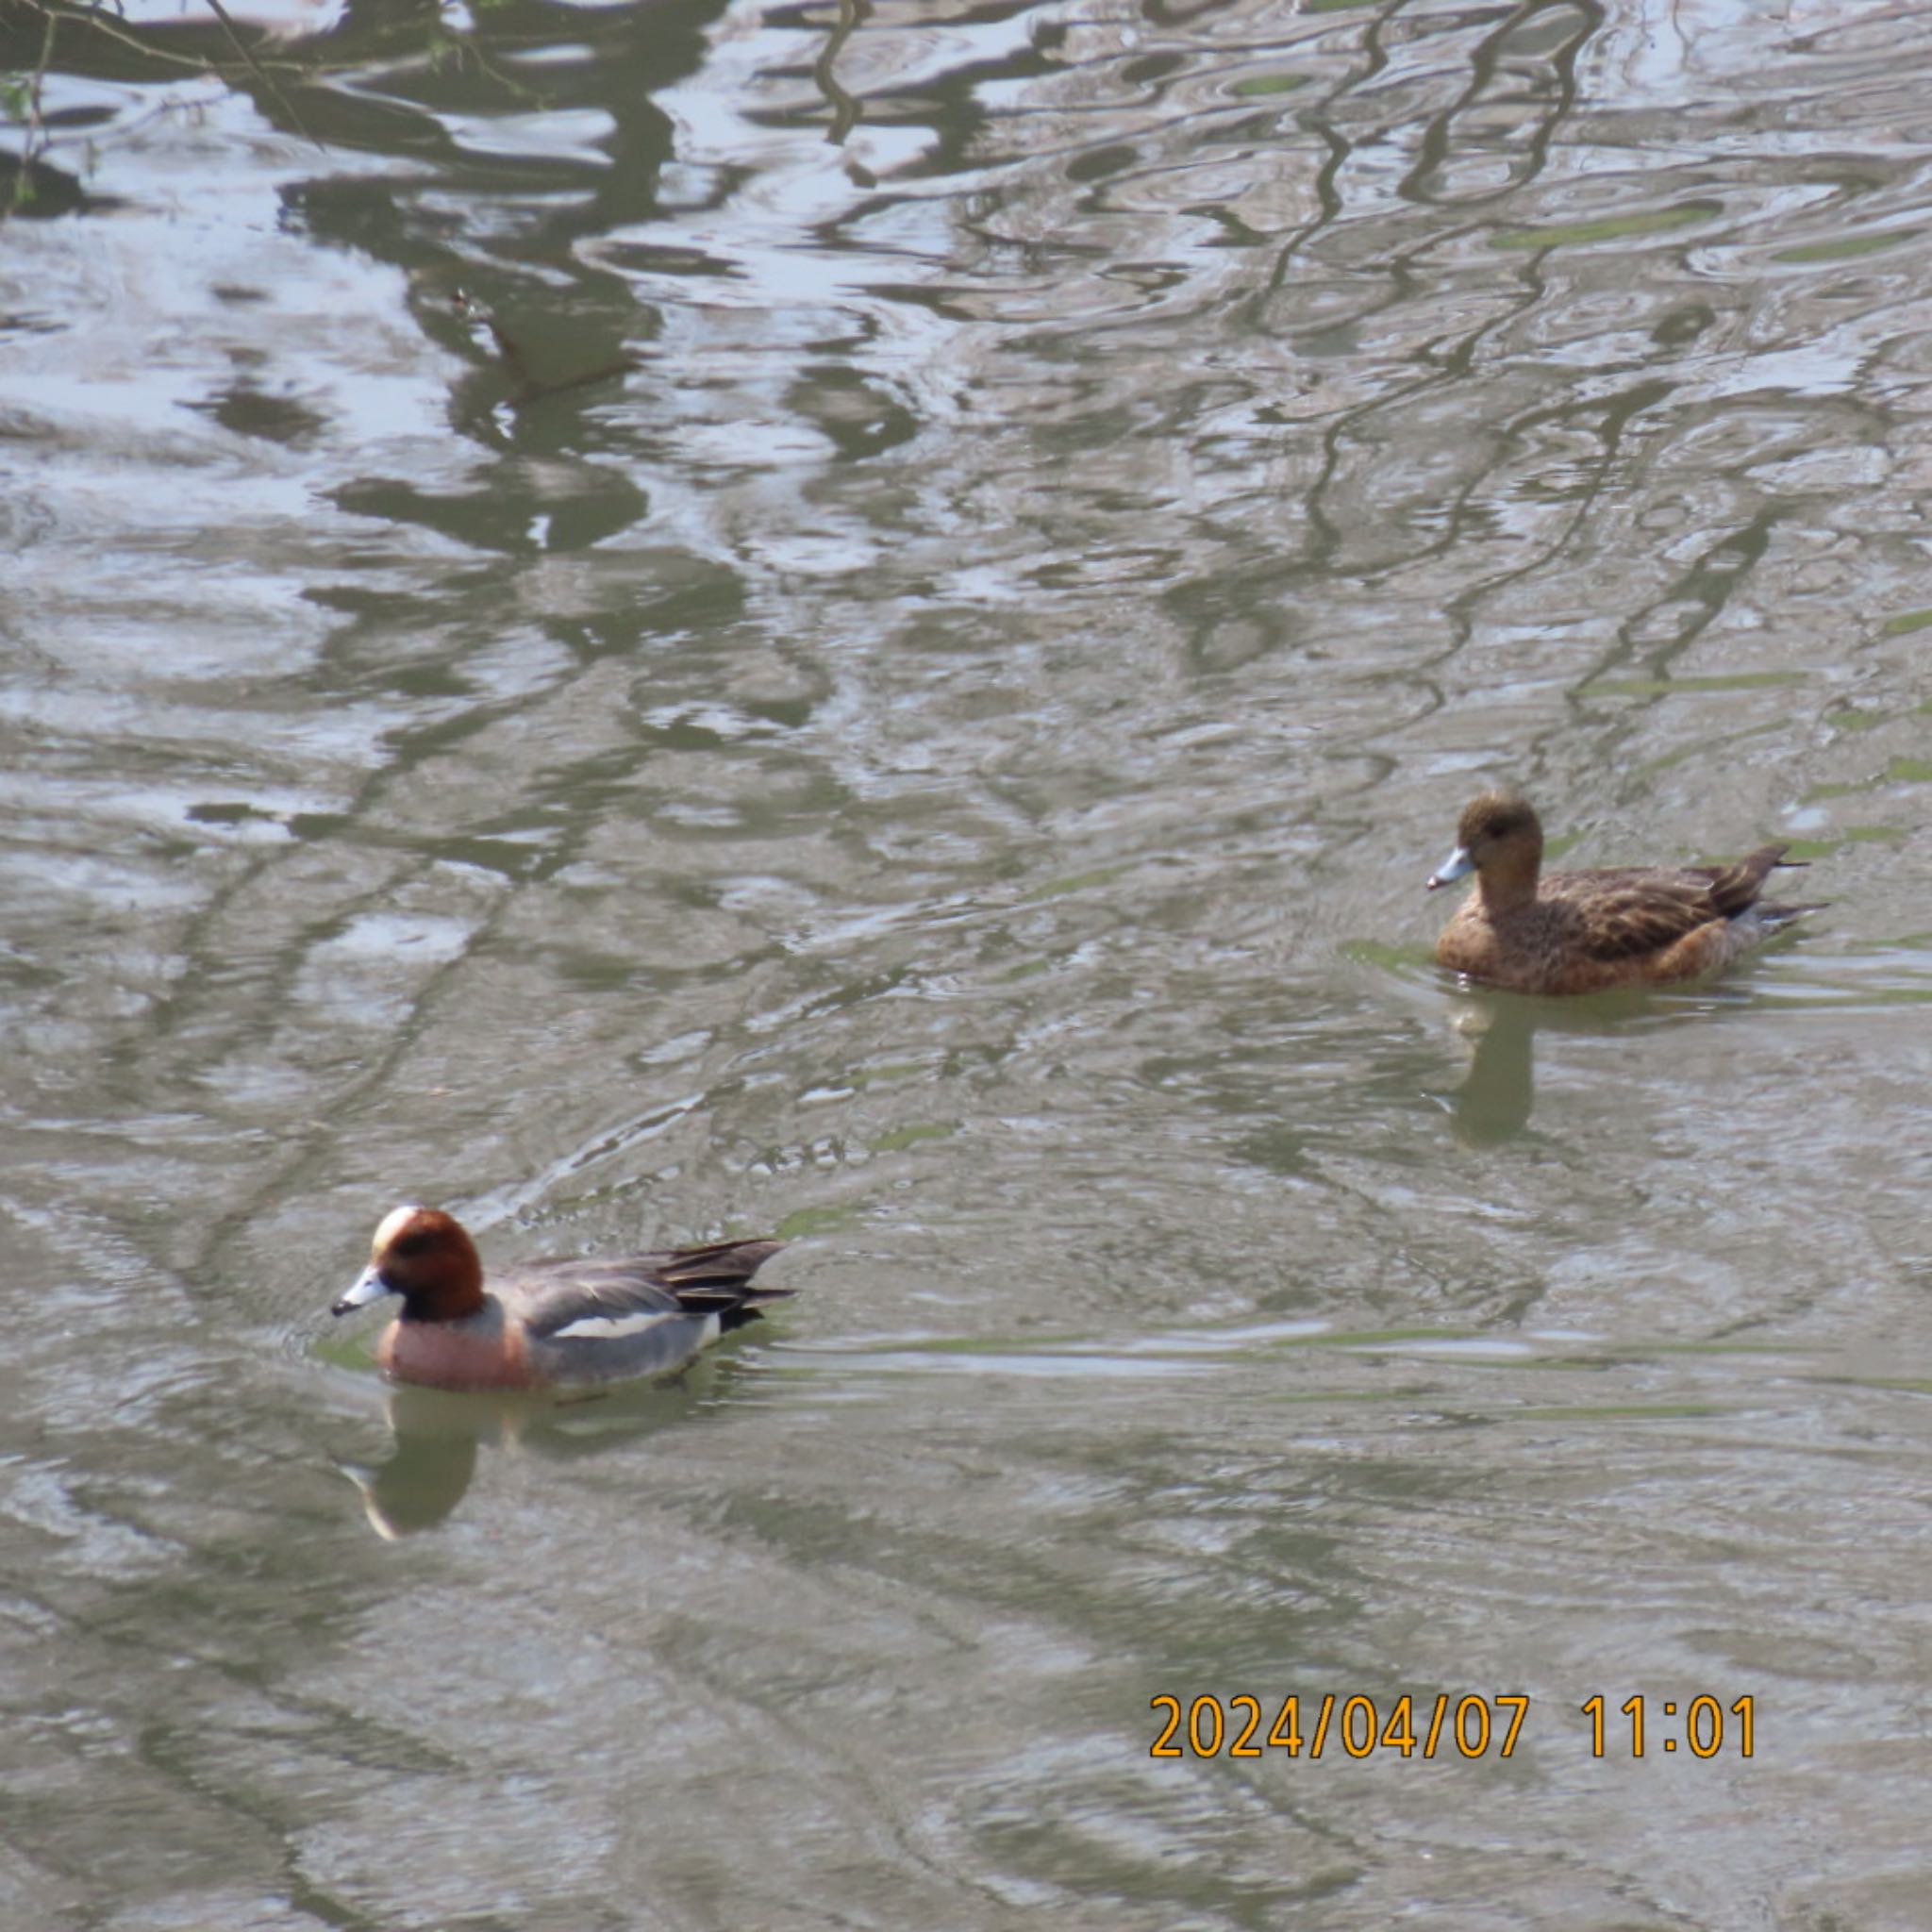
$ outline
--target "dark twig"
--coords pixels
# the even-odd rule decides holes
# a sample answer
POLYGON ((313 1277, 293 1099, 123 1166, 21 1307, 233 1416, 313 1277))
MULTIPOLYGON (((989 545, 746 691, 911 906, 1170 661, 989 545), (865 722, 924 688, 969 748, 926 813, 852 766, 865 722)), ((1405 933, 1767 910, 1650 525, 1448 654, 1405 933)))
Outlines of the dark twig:
POLYGON ((36 66, 25 84, 25 131, 19 167, 6 212, 11 215, 29 204, 33 197, 32 167, 36 157, 49 145, 43 121, 42 101, 44 77, 52 59, 58 16, 47 12, 42 41, 36 66))
POLYGON ((326 152, 326 145, 308 129, 292 103, 275 81, 256 59, 252 52, 242 42, 232 19, 221 0, 206 1, 238 57, 282 108, 297 133, 321 150, 326 152))

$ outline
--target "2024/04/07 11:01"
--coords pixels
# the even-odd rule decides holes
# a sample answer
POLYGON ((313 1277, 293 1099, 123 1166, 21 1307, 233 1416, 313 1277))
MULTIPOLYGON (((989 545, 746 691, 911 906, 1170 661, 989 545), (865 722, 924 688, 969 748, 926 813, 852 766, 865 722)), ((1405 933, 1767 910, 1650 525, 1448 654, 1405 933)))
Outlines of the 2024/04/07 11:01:
MULTIPOLYGON (((1453 1752, 1463 1758, 1512 1756, 1533 1700, 1523 1693, 1427 1697, 1399 1696, 1384 1717, 1372 1697, 1328 1693, 1304 1700, 1299 1693, 1288 1694, 1263 1735, 1264 1707, 1259 1699, 1243 1692, 1224 1700, 1206 1693, 1188 1700, 1164 1692, 1150 1699, 1150 1708, 1167 1717, 1148 1754, 1158 1759, 1216 1757, 1258 1758, 1271 1749, 1319 1759, 1333 1740, 1349 1758, 1365 1758, 1380 1751, 1431 1758, 1453 1752)), ((1664 1720, 1681 1719, 1681 1729, 1660 1737, 1661 1751, 1668 1756, 1682 1747, 1700 1760, 1718 1757, 1726 1745, 1726 1714, 1736 1719, 1736 1755, 1747 1760, 1755 1756, 1755 1697, 1746 1693, 1726 1707, 1708 1692, 1683 1701, 1664 1700, 1654 1705, 1664 1720)), ((1614 1710, 1600 1692, 1577 1707, 1591 1722, 1591 1756, 1602 1757, 1614 1750, 1613 1715, 1628 1719, 1630 1757, 1645 1757, 1647 1699, 1634 1694, 1614 1710)))

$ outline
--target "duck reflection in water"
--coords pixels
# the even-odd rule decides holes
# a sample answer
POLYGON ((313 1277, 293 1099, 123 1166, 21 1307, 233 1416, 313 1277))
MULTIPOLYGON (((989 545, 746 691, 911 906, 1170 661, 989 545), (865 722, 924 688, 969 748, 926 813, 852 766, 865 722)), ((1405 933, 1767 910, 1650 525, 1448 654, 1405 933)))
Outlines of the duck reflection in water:
POLYGON ((1472 1053, 1468 1072, 1458 1088, 1435 1096, 1452 1116, 1456 1141, 1469 1147, 1492 1146, 1525 1130, 1535 1104, 1535 1041, 1540 1031, 1572 1039, 1602 1039, 1680 1024, 1703 1025, 1724 1012, 1751 1006, 1753 996, 1741 987, 1651 991, 1637 990, 1598 994, 1583 1000, 1517 995, 1470 985, 1457 1004, 1451 1024, 1472 1053))
POLYGON ((600 1454, 687 1422, 715 1392, 717 1375, 728 1375, 742 1365, 707 1360, 670 1381, 629 1384, 587 1394, 563 1395, 536 1391, 457 1392, 406 1385, 387 1391, 387 1420, 394 1441, 390 1456, 375 1466, 341 1459, 336 1466, 359 1490, 370 1525, 388 1541, 441 1525, 466 1495, 484 1446, 564 1461, 600 1454))
POLYGON ((1470 999, 1456 1016, 1455 1028, 1473 1049, 1469 1070, 1463 1081, 1444 1101, 1452 1114, 1456 1141, 1468 1147, 1491 1146, 1515 1136, 1526 1126, 1534 1106, 1534 1043, 1537 1023, 1531 1002, 1506 997, 1470 999))

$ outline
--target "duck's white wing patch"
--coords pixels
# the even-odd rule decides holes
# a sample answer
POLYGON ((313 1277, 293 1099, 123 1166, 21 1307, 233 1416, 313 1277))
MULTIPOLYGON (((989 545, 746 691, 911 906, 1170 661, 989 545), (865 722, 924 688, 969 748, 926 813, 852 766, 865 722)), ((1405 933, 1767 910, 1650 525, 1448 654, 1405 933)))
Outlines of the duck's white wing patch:
POLYGON ((639 1336, 668 1321, 685 1319, 673 1311, 652 1310, 618 1316, 586 1316, 575 1319, 551 1332, 551 1340, 596 1340, 616 1341, 639 1336))
POLYGON ((532 1344, 532 1357, 559 1383, 606 1381, 675 1373, 716 1339, 722 1328, 718 1315, 637 1311, 624 1315, 582 1315, 532 1344))

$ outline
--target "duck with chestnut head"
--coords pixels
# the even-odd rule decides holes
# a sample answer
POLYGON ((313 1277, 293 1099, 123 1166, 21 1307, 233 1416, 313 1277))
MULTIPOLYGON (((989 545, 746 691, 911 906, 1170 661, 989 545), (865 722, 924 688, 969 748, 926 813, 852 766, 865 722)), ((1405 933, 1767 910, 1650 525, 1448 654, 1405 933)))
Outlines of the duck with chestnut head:
POLYGON ((757 1319, 761 1306, 791 1291, 754 1286, 753 1275, 783 1244, 774 1241, 737 1241, 622 1257, 535 1261, 506 1272, 486 1284, 481 1258, 466 1229, 443 1210, 410 1204, 394 1208, 377 1227, 368 1268, 331 1308, 339 1316, 395 1293, 403 1307, 378 1344, 378 1364, 395 1380, 454 1390, 561 1388, 666 1374, 680 1369, 719 1335, 757 1319))

